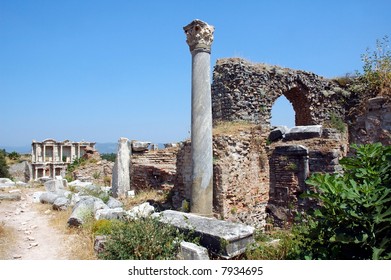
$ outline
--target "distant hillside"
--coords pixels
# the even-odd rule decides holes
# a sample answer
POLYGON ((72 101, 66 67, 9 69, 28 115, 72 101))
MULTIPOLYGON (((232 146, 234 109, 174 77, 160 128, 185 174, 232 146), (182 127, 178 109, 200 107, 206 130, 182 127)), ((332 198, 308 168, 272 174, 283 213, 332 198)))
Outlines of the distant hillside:
POLYGON ((96 143, 95 147, 97 151, 101 154, 108 153, 116 153, 117 151, 117 143, 96 143))
POLYGON ((16 152, 20 154, 30 154, 31 152, 31 145, 21 146, 1 146, 0 144, 0 149, 5 149, 7 153, 16 152))

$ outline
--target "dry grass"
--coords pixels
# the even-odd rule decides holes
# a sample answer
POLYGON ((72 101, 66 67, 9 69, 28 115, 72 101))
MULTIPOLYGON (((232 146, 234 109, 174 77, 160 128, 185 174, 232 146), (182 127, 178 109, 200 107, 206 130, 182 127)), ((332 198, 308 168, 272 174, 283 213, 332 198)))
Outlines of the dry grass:
POLYGON ((219 122, 214 125, 213 130, 213 135, 235 135, 243 131, 250 131, 254 128, 258 126, 257 125, 249 122, 243 121, 237 121, 233 122, 223 121, 224 122, 219 122))
POLYGON ((8 259, 9 257, 9 251, 10 253, 12 247, 15 242, 15 231, 13 228, 7 227, 4 223, 0 223, 0 260, 8 259))
POLYGON ((44 213, 48 210, 50 210, 50 219, 49 221, 50 225, 57 229, 60 233, 66 235, 67 237, 65 241, 69 252, 69 259, 74 260, 96 260, 97 258, 94 251, 94 235, 92 229, 93 222, 88 222, 80 228, 74 228, 68 227, 67 222, 72 212, 72 207, 65 211, 58 211, 52 210, 52 206, 48 204, 39 204, 35 206, 39 212, 44 213))
POLYGON ((129 197, 125 199, 121 199, 121 201, 124 205, 124 209, 129 209, 133 207, 141 204, 149 200, 152 200, 158 202, 163 202, 167 199, 165 194, 153 189, 146 189, 148 190, 143 190, 137 193, 135 197, 131 198, 132 197, 129 197))

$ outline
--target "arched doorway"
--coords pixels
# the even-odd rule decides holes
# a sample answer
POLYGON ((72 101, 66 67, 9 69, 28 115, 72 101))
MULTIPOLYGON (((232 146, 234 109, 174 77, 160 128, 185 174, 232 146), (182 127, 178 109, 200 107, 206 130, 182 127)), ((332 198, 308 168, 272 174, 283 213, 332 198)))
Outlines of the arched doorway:
POLYGON ((271 112, 271 120, 270 122, 272 126, 284 126, 291 127, 295 126, 295 112, 291 103, 284 95, 283 95, 278 98, 277 98, 272 107, 271 112))

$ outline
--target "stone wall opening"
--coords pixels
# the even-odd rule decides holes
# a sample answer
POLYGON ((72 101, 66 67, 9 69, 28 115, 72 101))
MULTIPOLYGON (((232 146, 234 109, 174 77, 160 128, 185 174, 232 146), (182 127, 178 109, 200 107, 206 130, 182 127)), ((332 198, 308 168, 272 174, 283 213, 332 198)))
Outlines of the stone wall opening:
POLYGON ((283 95, 278 98, 277 98, 272 107, 271 112, 271 125, 274 126, 284 126, 291 127, 295 126, 295 112, 291 103, 284 95, 283 95))
POLYGON ((303 88, 295 87, 283 93, 283 94, 291 103, 295 112, 295 125, 298 126, 303 126, 307 125, 316 124, 315 123, 311 116, 310 111, 310 107, 309 102, 307 98, 308 94, 307 90, 303 88))

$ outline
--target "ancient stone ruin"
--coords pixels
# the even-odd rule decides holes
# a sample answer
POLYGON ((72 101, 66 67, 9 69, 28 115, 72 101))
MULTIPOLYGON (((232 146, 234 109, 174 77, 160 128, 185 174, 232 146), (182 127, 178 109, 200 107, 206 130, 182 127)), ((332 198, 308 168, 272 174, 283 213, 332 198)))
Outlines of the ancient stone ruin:
POLYGON ((53 178, 56 176, 65 176, 66 167, 75 160, 80 158, 87 153, 91 153, 91 151, 95 151, 95 143, 82 141, 80 142, 73 142, 66 140, 59 142, 53 139, 47 139, 41 142, 33 141, 32 144, 32 169, 33 179, 47 176, 53 178))
MULTIPOLYGON (((208 178, 210 160, 213 165, 213 181, 213 192, 205 191, 200 200, 204 207, 209 207, 211 194, 214 216, 228 221, 244 223, 261 229, 272 226, 286 227, 290 225, 294 216, 299 212, 314 206, 309 202, 299 197, 308 187, 305 181, 312 174, 318 172, 342 172, 338 160, 349 153, 349 143, 363 143, 380 142, 390 145, 391 118, 390 105, 380 96, 368 101, 366 111, 360 115, 348 115, 348 111, 357 104, 354 94, 334 81, 309 72, 250 62, 239 58, 219 59, 215 65, 209 100, 196 100, 197 94, 208 94, 207 84, 200 85, 197 75, 207 69, 213 29, 200 21, 195 21, 185 27, 193 60, 192 91, 192 138, 162 150, 150 149, 142 149, 130 155, 129 186, 136 192, 144 188, 153 188, 169 192, 171 207, 183 211, 194 210, 198 190, 205 189, 198 184, 197 174, 204 174, 201 178, 208 178), (290 101, 295 112, 295 127, 270 127, 272 105, 282 94, 290 101), (212 144, 212 160, 209 154, 209 118, 196 125, 200 114, 205 117, 209 114, 208 105, 210 99, 212 103, 212 119, 214 130, 211 140, 212 144), (333 127, 332 118, 337 118, 348 125, 345 130, 333 127), (203 61, 198 63, 198 55, 204 56, 203 61), (199 47, 194 40, 201 40, 199 47), (202 110, 196 103, 203 103, 202 110), (225 129, 224 125, 234 127, 225 129)), ((198 214, 208 215, 209 210, 201 211, 196 210, 198 214)))

